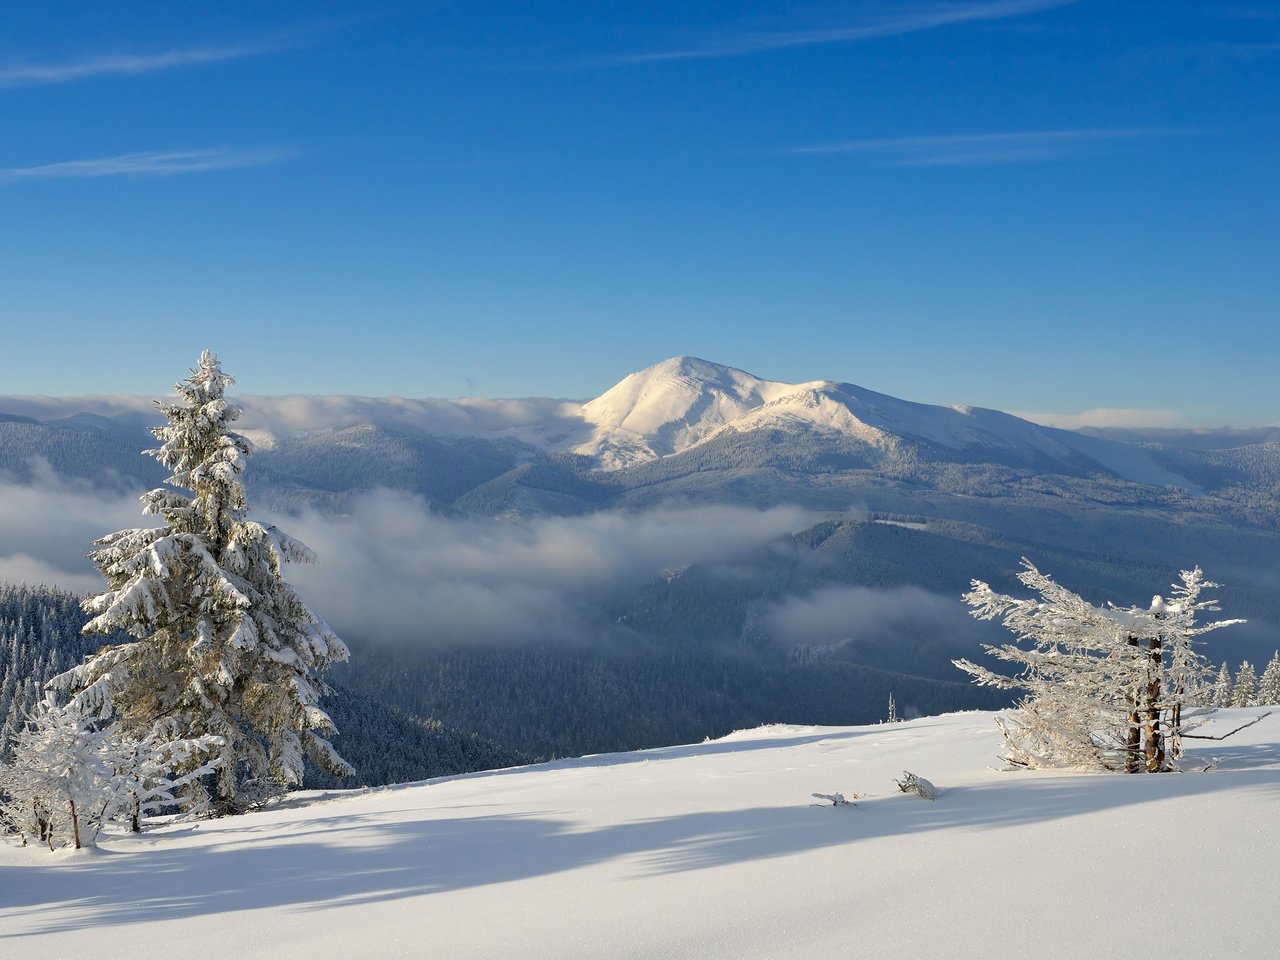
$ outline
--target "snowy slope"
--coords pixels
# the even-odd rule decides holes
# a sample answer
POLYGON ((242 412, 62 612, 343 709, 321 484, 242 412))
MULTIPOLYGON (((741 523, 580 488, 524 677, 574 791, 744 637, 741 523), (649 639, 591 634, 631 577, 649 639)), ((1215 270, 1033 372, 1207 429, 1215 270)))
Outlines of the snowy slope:
MULTIPOLYGON (((592 757, 353 794, 301 796, 288 807, 221 821, 159 828, 140 837, 109 837, 98 851, 77 855, 0 845, 0 938, 6 955, 35 958, 166 956, 191 945, 207 956, 255 958, 699 958, 1089 958, 1103 956, 1190 958, 1255 956, 1280 936, 1275 897, 1280 890, 1280 712, 1224 742, 1198 741, 1188 769, 1219 759, 1213 771, 1135 777, 994 771, 999 740, 990 714, 969 713, 863 728, 767 727, 692 746, 592 757), (935 803, 899 793, 890 781, 905 768, 926 776, 944 791, 935 803), (865 793, 857 809, 811 806, 811 792, 865 793)), ((1218 731, 1259 711, 1225 711, 1218 731)))
POLYGON ((604 468, 615 469, 689 449, 751 412, 801 388, 797 385, 766 381, 740 370, 682 355, 629 375, 601 396, 582 405, 581 416, 594 429, 591 438, 572 447, 576 453, 598 458, 604 468))
POLYGON ((1046 460, 1079 465, 1082 456, 1128 480, 1146 484, 1183 486, 1194 490, 1194 484, 1159 465, 1141 448, 1042 426, 999 411, 957 405, 950 407, 909 402, 851 384, 820 381, 796 384, 762 380, 743 371, 691 357, 676 357, 632 374, 604 394, 582 406, 581 415, 593 430, 588 440, 567 440, 564 448, 595 458, 603 469, 618 469, 688 450, 728 430, 743 432, 793 426, 849 437, 889 451, 906 442, 922 442, 953 451, 985 452, 1022 459, 1032 464, 1046 460))

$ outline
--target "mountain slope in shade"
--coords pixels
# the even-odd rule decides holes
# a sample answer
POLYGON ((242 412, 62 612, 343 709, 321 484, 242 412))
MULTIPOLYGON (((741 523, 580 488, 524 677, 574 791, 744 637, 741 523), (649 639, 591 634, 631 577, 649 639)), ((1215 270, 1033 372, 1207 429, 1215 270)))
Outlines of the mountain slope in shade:
MULTIPOLYGON (((133 960, 199 944, 212 955, 238 958, 440 957, 473 960, 741 960, 812 960, 825 957, 1073 960, 1129 954, 1171 960, 1264 956, 1280 934, 1273 894, 1280 884, 1280 821, 1274 814, 1280 776, 1276 715, 1221 741, 1187 741, 1186 773, 1138 776, 998 771, 999 736, 990 713, 966 713, 865 727, 768 726, 689 746, 594 756, 357 793, 300 794, 285 805, 246 815, 104 838, 101 850, 80 855, 0 844, 0 936, 15 958, 133 960), (934 802, 899 792, 893 782, 908 769, 941 789, 934 802), (836 808, 811 796, 838 792, 858 805, 836 808)), ((1232 709, 1202 733, 1222 734, 1263 712, 1232 709)))
POLYGON ((582 417, 594 428, 590 439, 571 446, 573 452, 595 458, 603 469, 616 470, 686 451, 728 430, 744 433, 762 429, 798 428, 853 438, 887 452, 897 452, 904 444, 939 448, 944 453, 991 454, 1003 462, 1011 459, 1039 466, 1052 462, 1069 467, 1072 474, 1096 468, 1142 484, 1196 487, 1190 480, 1167 469, 1141 448, 1043 426, 994 410, 961 406, 937 406, 906 401, 851 384, 822 381, 793 384, 763 380, 745 372, 696 358, 676 357, 630 375, 606 393, 582 406, 582 417))

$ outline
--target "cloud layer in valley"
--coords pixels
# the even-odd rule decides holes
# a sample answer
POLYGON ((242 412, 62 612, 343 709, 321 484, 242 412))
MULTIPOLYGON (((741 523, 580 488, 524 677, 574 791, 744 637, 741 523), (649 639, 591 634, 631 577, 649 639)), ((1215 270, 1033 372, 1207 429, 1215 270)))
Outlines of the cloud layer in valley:
MULTIPOLYGON (((791 506, 757 510, 736 507, 658 508, 639 513, 603 512, 582 517, 541 519, 520 523, 442 518, 432 515, 422 499, 382 489, 353 499, 341 516, 310 510, 291 515, 250 511, 308 544, 318 556, 316 565, 291 567, 286 577, 341 634, 369 641, 393 643, 515 643, 535 641, 593 642, 611 629, 601 618, 602 601, 614 591, 661 576, 664 570, 740 554, 815 522, 814 514, 791 506)), ((102 589, 103 583, 84 556, 95 538, 118 529, 148 525, 135 495, 110 494, 56 477, 45 466, 31 485, 0 477, 0 526, 6 533, 0 548, 0 581, 54 584, 81 593, 102 589)))
POLYGON ((152 525, 150 519, 142 516, 137 494, 109 490, 61 478, 44 463, 35 460, 30 483, 21 483, 0 471, 0 530, 4 531, 0 546, 0 582, 55 585, 80 594, 102 588, 104 582, 85 557, 95 539, 115 530, 152 525))
MULTIPOLYGON (((462 436, 504 433, 523 437, 528 431, 554 432, 583 427, 579 402, 552 398, 500 399, 495 398, 423 399, 338 395, 237 395, 232 398, 244 411, 236 426, 254 439, 296 432, 345 427, 369 423, 388 428, 419 430, 435 435, 462 436)), ((86 413, 107 417, 142 415, 158 424, 161 420, 155 405, 155 398, 134 395, 65 397, 28 395, 24 396, 0 396, 0 412, 44 421, 55 420, 86 413)))
POLYGON ((917 587, 872 588, 863 586, 829 585, 804 595, 790 595, 763 611, 762 619, 772 635, 788 644, 836 644, 846 640, 877 641, 904 634, 970 638, 976 631, 962 604, 953 596, 942 596, 917 587))
POLYGON ((448 519, 432 516, 420 500, 401 493, 381 491, 362 497, 339 519, 315 512, 279 520, 282 526, 308 543, 323 558, 315 567, 295 569, 289 576, 304 594, 315 599, 335 627, 368 640, 424 643, 600 640, 610 627, 599 619, 602 601, 615 589, 657 578, 667 569, 733 556, 813 523, 813 514, 791 506, 760 510, 732 507, 658 508, 635 514, 607 511, 581 517, 537 519, 521 523, 448 519))

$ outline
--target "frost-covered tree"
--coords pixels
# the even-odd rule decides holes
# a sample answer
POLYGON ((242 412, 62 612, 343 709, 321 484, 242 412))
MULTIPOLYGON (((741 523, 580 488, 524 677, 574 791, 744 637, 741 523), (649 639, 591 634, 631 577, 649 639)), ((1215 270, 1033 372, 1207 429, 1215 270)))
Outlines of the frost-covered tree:
POLYGON ((92 845, 104 824, 119 819, 138 832, 143 817, 176 802, 175 790, 211 771, 217 762, 202 759, 216 752, 221 742, 211 737, 198 740, 138 741, 123 735, 118 727, 86 713, 78 701, 61 706, 50 691, 13 738, 11 762, 0 767, 0 822, 24 838, 54 847, 92 845), (168 771, 195 760, 187 775, 174 779, 168 771))
POLYGON ((1223 661, 1210 693, 1210 705, 1225 707, 1231 706, 1233 694, 1233 687, 1231 675, 1226 661, 1223 661))
POLYGON ((72 845, 77 849, 93 843, 101 826, 113 818, 129 801, 117 777, 115 763, 121 753, 121 739, 115 731, 103 731, 74 707, 61 707, 49 693, 13 739, 11 762, 0 769, 0 817, 8 828, 28 839, 54 847, 72 845))
POLYGON ((1280 705, 1280 651, 1277 651, 1268 663, 1262 675, 1257 700, 1258 704, 1269 705, 1280 705))
POLYGON ((1254 706, 1258 701, 1258 678, 1254 667, 1247 659, 1241 663, 1237 673, 1231 703, 1232 707, 1247 707, 1254 706))
POLYGON ((1197 648, 1199 636, 1227 626, 1244 623, 1243 619, 1222 620, 1196 625, 1198 613, 1220 611, 1215 599, 1201 599, 1201 592, 1221 585, 1205 579, 1201 568, 1179 572, 1179 582, 1173 584, 1170 599, 1166 602, 1159 597, 1153 598, 1151 610, 1156 612, 1155 631, 1148 641, 1154 670, 1163 659, 1164 681, 1161 686, 1151 685, 1147 691, 1148 716, 1153 717, 1157 708, 1168 712, 1168 755, 1170 762, 1182 754, 1183 708, 1190 704, 1202 704, 1207 698, 1207 682, 1212 667, 1197 648))
MULTIPOLYGON (((113 756, 120 791, 125 798, 118 818, 127 822, 132 832, 140 832, 142 818, 177 805, 182 791, 216 770, 221 761, 217 758, 222 744, 221 738, 209 735, 193 739, 179 737, 167 738, 165 733, 172 733, 177 725, 170 723, 167 732, 164 724, 157 724, 146 739, 138 740, 120 735, 114 726, 108 728, 119 735, 119 746, 113 756)), ((200 813, 200 809, 189 809, 188 813, 200 813)))
MULTIPOLYGON (((274 527, 248 519, 241 477, 252 444, 230 428, 241 412, 223 394, 234 381, 207 350, 190 377, 176 385, 177 402, 157 402, 169 423, 152 430, 162 446, 147 452, 172 472, 168 486, 143 495, 144 514, 159 518, 158 526, 120 531, 100 539, 89 556, 107 580, 108 589, 85 600, 87 634, 123 630, 135 640, 107 647, 55 681, 93 709, 108 699, 124 732, 136 739, 196 740, 214 736, 220 741, 213 812, 241 812, 264 784, 300 784, 306 755, 337 776, 353 772, 327 739, 336 731, 318 701, 327 689, 319 676, 326 666, 349 656, 344 644, 282 578, 285 562, 313 560, 310 550, 274 527)), ((187 757, 177 772, 187 772, 200 761, 187 757)))
POLYGON ((1209 668, 1195 647, 1198 636, 1238 620, 1196 625, 1198 612, 1218 609, 1214 602, 1199 597, 1210 586, 1199 569, 1182 571, 1169 600, 1156 596, 1148 608, 1097 607, 1052 580, 1024 558, 1019 580, 1039 597, 1024 599, 998 594, 983 582, 975 581, 965 599, 978 619, 998 619, 1018 636, 1015 643, 983 646, 989 654, 1019 667, 1016 676, 1000 675, 967 660, 953 661, 981 684, 1027 691, 1017 712, 1000 720, 1011 764, 1029 767, 1064 766, 1150 772, 1169 770, 1181 750, 1182 708, 1199 694, 1209 668))

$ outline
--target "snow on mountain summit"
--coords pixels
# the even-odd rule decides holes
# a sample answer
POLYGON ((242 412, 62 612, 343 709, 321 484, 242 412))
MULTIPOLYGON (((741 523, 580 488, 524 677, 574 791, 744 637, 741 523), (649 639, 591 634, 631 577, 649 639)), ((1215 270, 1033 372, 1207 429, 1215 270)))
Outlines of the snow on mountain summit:
MULTIPOLYGON (((1098 436, 1047 427, 995 410, 957 404, 942 406, 904 400, 846 382, 821 379, 797 383, 768 380, 736 368, 690 356, 676 356, 630 374, 600 396, 585 402, 548 398, 506 399, 466 398, 453 400, 327 396, 237 397, 245 412, 240 428, 262 451, 280 449, 297 442, 326 442, 349 448, 357 428, 376 428, 390 434, 520 442, 538 450, 584 455, 594 469, 617 471, 683 453, 720 437, 778 430, 795 444, 817 447, 832 441, 847 454, 851 445, 866 444, 867 451, 854 451, 853 460, 869 465, 902 458, 914 463, 946 462, 991 463, 1079 475, 1109 473, 1137 483, 1199 490, 1193 482, 1168 470, 1147 448, 1098 436)), ((62 430, 110 436, 125 427, 137 434, 151 421, 127 399, 124 407, 94 407, 110 417, 71 416, 48 422, 62 430)), ((67 401, 55 399, 41 407, 25 402, 8 410, 9 415, 67 413, 67 401)))
POLYGON ((582 418, 594 429, 589 439, 574 447, 574 452, 598 458, 605 469, 616 469, 686 450, 705 440, 730 423, 760 407, 805 386, 764 380, 737 369, 685 355, 667 360, 630 375, 602 395, 582 406, 582 418))
POLYGON ((796 383, 763 380, 743 371, 694 357, 675 357, 630 375, 601 396, 581 406, 581 416, 594 429, 590 438, 573 447, 574 452, 596 458, 605 469, 615 469, 685 451, 728 428, 742 432, 793 425, 848 436, 882 447, 892 447, 900 437, 922 440, 941 447, 1032 448, 1055 458, 1071 457, 1074 447, 1052 435, 1063 434, 993 410, 960 406, 946 407, 906 401, 850 384, 824 380, 796 383))
POLYGON ((581 407, 582 417, 595 428, 590 440, 575 447, 575 452, 599 458, 610 469, 687 450, 729 426, 740 432, 795 424, 850 436, 879 445, 889 445, 893 436, 911 438, 951 449, 1033 447, 1053 457, 1069 456, 1074 448, 1054 435, 1063 434, 997 411, 958 405, 947 407, 907 401, 850 384, 824 380, 796 383, 763 380, 746 372, 693 357, 675 357, 628 376, 604 394, 581 407))
POLYGON ((1187 480, 1163 468, 1139 448, 1035 424, 1000 411, 963 405, 941 406, 903 400, 852 384, 824 380, 796 383, 764 380, 744 371, 693 357, 680 355, 629 375, 601 396, 582 405, 578 413, 590 434, 575 433, 564 448, 594 458, 601 469, 616 470, 689 450, 727 430, 743 433, 770 428, 796 428, 851 438, 889 452, 907 442, 950 451, 984 451, 1030 465, 1051 461, 1079 466, 1089 461, 1128 480, 1148 484, 1193 487, 1187 480))

